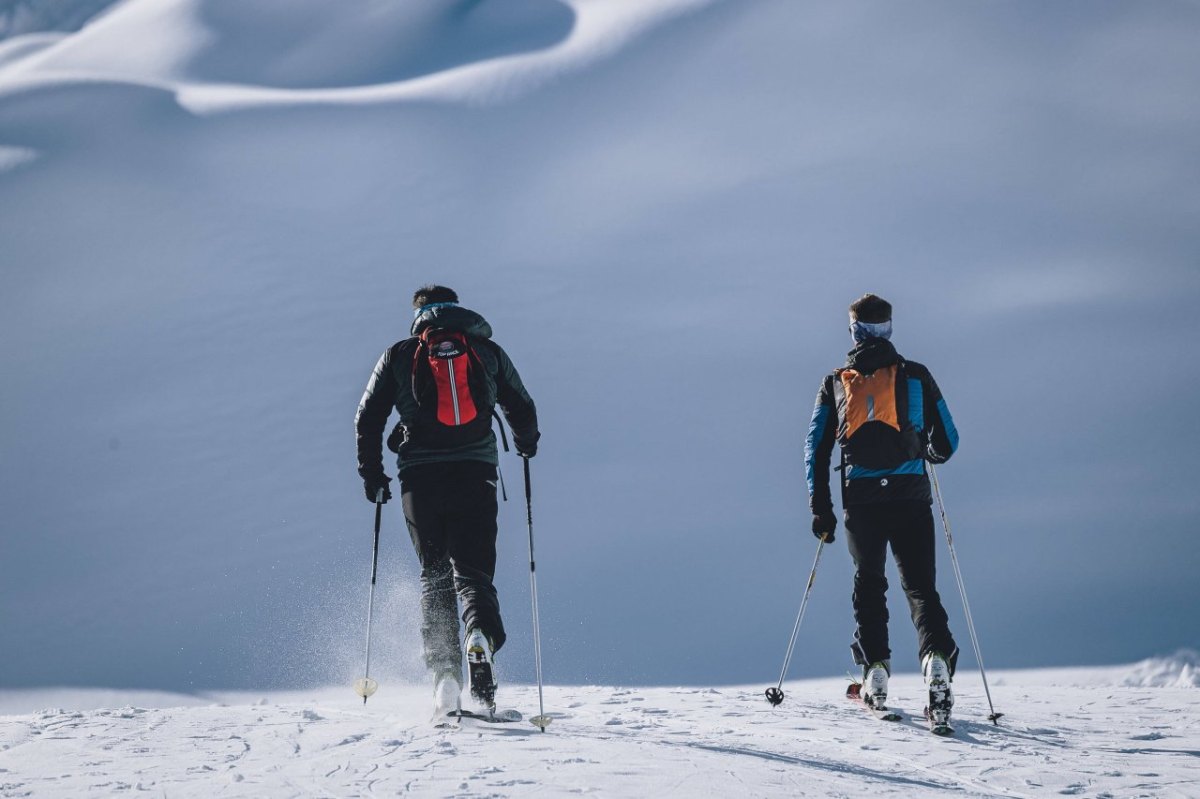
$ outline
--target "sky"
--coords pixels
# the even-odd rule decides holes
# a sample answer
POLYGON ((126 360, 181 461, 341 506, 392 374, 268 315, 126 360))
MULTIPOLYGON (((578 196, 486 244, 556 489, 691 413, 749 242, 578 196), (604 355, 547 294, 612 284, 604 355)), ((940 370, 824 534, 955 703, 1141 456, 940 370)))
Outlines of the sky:
MULTIPOLYGON (((1195 564, 1200 500, 1189 484, 1200 376, 1190 315, 1200 297, 1199 6, 1192 2, 930 3, 614 2, 593 0, 394 6, 359 0, 331 9, 315 0, 244 7, 217 0, 131 1, 76 32, 0 41, 0 633, 5 687, 68 685, 187 689, 281 688, 353 680, 361 664, 373 519, 354 470, 353 411, 378 354, 407 333, 411 290, 427 281, 448 284, 490 321, 538 404, 544 437, 532 471, 545 673, 549 682, 702 685, 776 681, 812 557, 802 444, 818 383, 849 349, 845 306, 868 290, 893 302, 897 349, 931 368, 958 423, 962 451, 938 472, 987 666, 1020 667, 1130 662, 1200 642, 1195 564)), ((840 536, 823 559, 791 669, 794 676, 836 676, 849 667, 851 565, 840 536)), ((378 668, 421 680, 415 628, 415 562, 398 507, 387 506, 382 546, 378 668)), ((502 679, 532 680, 527 541, 518 460, 508 457, 497 580, 511 638, 497 661, 502 679)), ((898 670, 915 670, 915 641, 893 578, 893 659, 898 670)), ((963 649, 968 638, 946 552, 939 544, 940 588, 963 649)))

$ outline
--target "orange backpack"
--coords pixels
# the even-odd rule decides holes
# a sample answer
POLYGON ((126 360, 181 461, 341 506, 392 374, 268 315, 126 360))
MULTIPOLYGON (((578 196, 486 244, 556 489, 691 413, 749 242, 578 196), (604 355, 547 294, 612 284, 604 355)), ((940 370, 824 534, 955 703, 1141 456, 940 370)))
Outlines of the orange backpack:
POLYGON ((867 374, 848 367, 834 372, 834 397, 838 415, 837 437, 844 463, 849 466, 858 466, 870 470, 887 470, 921 457, 920 434, 923 413, 921 383, 907 379, 902 361, 867 374))

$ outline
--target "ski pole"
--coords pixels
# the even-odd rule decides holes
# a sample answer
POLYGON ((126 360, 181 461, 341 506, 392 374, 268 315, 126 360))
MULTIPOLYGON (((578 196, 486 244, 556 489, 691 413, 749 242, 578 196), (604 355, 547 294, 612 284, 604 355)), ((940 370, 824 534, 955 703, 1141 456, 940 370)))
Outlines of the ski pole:
POLYGON ((532 514, 531 485, 529 459, 523 458, 525 489, 527 504, 527 521, 530 557, 530 576, 532 611, 532 619, 534 631, 534 643, 535 669, 538 689, 539 707, 539 714, 530 720, 531 724, 540 728, 543 733, 551 720, 544 712, 542 669, 540 638, 540 628, 537 593, 532 514))
POLYGON ((998 719, 1005 714, 996 712, 991 697, 983 661, 961 572, 955 552, 950 526, 947 517, 934 465, 930 462, 929 469, 949 550, 958 588, 961 596, 968 628, 974 651, 981 674, 986 697, 991 711, 988 719, 998 726, 998 719))
POLYGON ((378 688, 378 683, 369 677, 371 642, 371 631, 373 612, 373 600, 376 582, 381 522, 381 517, 384 489, 380 488, 377 492, 374 523, 374 538, 371 577, 368 606, 366 648, 364 677, 355 681, 354 688, 355 692, 362 697, 365 706, 368 697, 374 694, 378 688))
POLYGON ((818 547, 794 627, 792 631, 779 681, 777 686, 766 689, 765 694, 767 699, 771 705, 777 706, 783 702, 784 698, 782 686, 788 670, 801 624, 812 587, 814 583, 818 565, 825 543, 824 539, 819 539, 818 547))

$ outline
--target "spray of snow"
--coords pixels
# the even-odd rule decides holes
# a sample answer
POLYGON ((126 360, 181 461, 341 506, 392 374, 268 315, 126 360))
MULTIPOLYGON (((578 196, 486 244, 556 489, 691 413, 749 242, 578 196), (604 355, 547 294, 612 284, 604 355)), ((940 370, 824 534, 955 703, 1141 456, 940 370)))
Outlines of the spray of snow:
POLYGON ((1135 665, 1122 684, 1126 686, 1137 687, 1192 688, 1200 687, 1200 652, 1193 649, 1180 649, 1172 655, 1147 659, 1135 665))

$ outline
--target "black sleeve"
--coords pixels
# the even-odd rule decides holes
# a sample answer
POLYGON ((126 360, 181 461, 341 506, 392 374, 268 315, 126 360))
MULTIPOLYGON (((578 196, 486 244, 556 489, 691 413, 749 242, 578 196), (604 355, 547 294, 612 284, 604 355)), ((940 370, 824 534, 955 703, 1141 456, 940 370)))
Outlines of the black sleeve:
POLYGON ((384 470, 382 458, 382 437, 389 416, 394 406, 397 387, 392 374, 393 348, 389 348, 380 358, 375 367, 358 406, 355 419, 356 440, 358 460, 358 473, 363 477, 382 474, 384 470))
POLYGON ((815 402, 805 445, 805 464, 811 511, 818 516, 832 514, 833 506, 830 485, 830 462, 838 425, 837 414, 833 396, 831 378, 827 377, 822 383, 815 402))
POLYGON ((518 449, 525 449, 536 444, 540 437, 535 404, 525 387, 512 361, 500 346, 491 341, 498 361, 497 380, 497 404, 501 409, 513 435, 514 441, 518 449))
POLYGON ((927 443, 925 457, 930 462, 937 464, 946 462, 957 450, 959 442, 959 435, 947 404, 931 374, 926 369, 921 376, 923 386, 925 431, 927 443))

